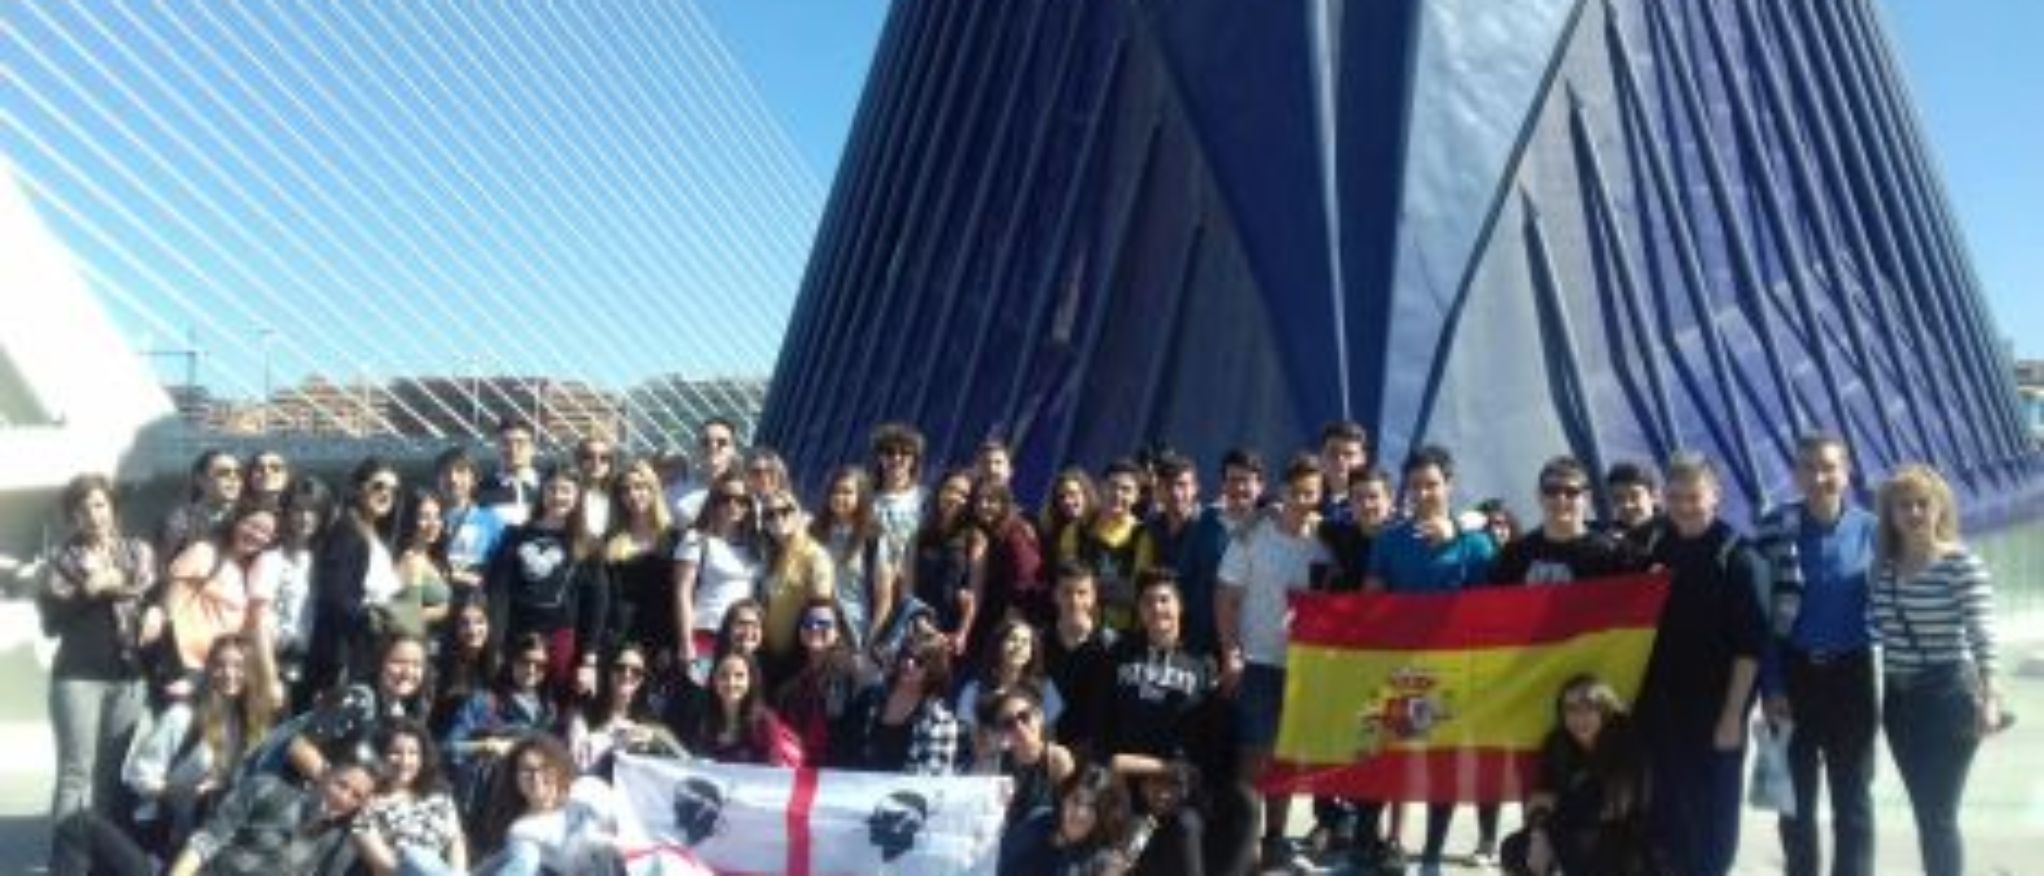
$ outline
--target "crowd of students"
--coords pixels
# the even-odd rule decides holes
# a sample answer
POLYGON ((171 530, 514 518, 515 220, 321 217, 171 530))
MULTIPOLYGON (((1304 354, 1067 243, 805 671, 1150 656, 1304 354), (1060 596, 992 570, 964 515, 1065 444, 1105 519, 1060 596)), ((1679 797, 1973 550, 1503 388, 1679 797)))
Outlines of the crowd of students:
MULTIPOLYGON (((698 454, 624 460, 608 440, 585 438, 561 464, 542 471, 530 423, 504 422, 490 473, 460 447, 437 458, 433 484, 407 488, 392 464, 366 459, 336 492, 269 451, 245 461, 210 451, 194 463, 191 496, 146 539, 126 529, 107 478, 80 475, 61 497, 72 534, 53 554, 40 600, 46 632, 59 639, 49 698, 58 757, 53 873, 583 873, 617 853, 601 844, 606 813, 568 792, 580 777, 607 776, 617 751, 768 765, 1011 777, 1000 870, 1013 874, 1230 873, 1286 867, 1306 856, 1350 856, 1368 871, 1441 866, 1454 806, 1431 805, 1417 856, 1403 852, 1396 801, 1315 799, 1312 833, 1288 838, 1288 797, 1258 798, 1252 784, 1271 756, 1283 709, 1289 593, 1305 590, 1440 594, 1487 586, 1545 586, 1658 567, 1673 581, 1637 703, 1584 676, 1555 693, 1555 723, 1519 830, 1502 839, 1498 807, 1479 807, 1476 860, 1519 872, 1725 874, 1735 854, 1748 715, 1758 697, 1769 720, 1795 726, 1790 756, 1798 799, 1815 801, 1819 763, 1830 794, 1837 874, 1871 871, 1872 827, 1867 794, 1881 724, 1915 809, 1926 872, 1961 872, 1956 810, 1976 742, 2002 726, 1986 569, 1959 541, 1951 491, 1933 469, 1911 464, 1892 473, 1871 510, 1855 505, 1847 446, 1816 435, 1798 445, 1799 500, 1771 510, 1749 538, 1718 517, 1718 476, 1701 456, 1615 466, 1600 478, 1568 456, 1537 471, 1539 521, 1525 529, 1495 500, 1458 514, 1450 452, 1421 446, 1393 474, 1370 463, 1365 430, 1343 421, 1273 472, 1250 450, 1227 453, 1211 500, 1192 461, 1168 450, 1055 476, 1040 514, 1019 507, 1007 447, 989 440, 969 466, 926 478, 923 438, 906 423, 873 432, 869 464, 832 471, 815 506, 804 507, 784 462, 767 447, 741 453, 731 422, 703 423, 698 454), (1609 519, 1592 519, 1592 494, 1608 498, 1609 519)), ((1781 824, 1790 873, 1819 872, 1813 804, 1781 824)))

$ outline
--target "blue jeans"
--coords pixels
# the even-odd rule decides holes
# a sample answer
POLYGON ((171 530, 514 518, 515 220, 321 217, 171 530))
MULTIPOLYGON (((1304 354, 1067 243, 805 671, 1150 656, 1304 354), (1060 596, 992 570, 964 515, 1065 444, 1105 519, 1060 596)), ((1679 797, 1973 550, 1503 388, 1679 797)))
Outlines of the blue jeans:
MULTIPOLYGON (((57 750, 57 766, 49 822, 54 828, 75 812, 88 811, 110 820, 119 819, 118 804, 122 794, 120 776, 129 743, 145 705, 140 681, 108 681, 58 678, 50 680, 48 708, 57 750)), ((52 843, 52 869, 62 863, 56 859, 62 851, 52 843)))
POLYGON ((1958 808, 1973 757, 1979 743, 1978 727, 1977 678, 1968 664, 1951 664, 1908 675, 1890 675, 1883 705, 1884 723, 1892 755, 1909 796, 1918 832, 1923 872, 1931 876, 1954 876, 1963 872, 1963 848, 1958 823, 1958 808))
POLYGON ((1649 809, 1651 839, 1660 872, 1674 876, 1723 876, 1731 869, 1738 847, 1743 785, 1744 745, 1734 751, 1720 751, 1707 739, 1650 740, 1649 776, 1652 793, 1649 809))

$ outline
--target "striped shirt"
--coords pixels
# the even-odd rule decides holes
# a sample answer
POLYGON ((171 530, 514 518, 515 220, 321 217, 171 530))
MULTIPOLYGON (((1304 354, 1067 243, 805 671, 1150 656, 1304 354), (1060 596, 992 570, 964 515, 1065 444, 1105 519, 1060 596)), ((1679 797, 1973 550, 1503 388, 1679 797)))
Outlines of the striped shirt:
POLYGON ((1871 595, 1872 620, 1882 643, 1884 669, 1891 674, 1906 675, 1932 667, 1971 660, 1983 678, 1993 678, 1996 658, 1992 626, 1992 589, 1987 565, 1974 554, 1961 548, 1944 554, 1913 575, 1902 578, 1892 564, 1884 565, 1871 595))

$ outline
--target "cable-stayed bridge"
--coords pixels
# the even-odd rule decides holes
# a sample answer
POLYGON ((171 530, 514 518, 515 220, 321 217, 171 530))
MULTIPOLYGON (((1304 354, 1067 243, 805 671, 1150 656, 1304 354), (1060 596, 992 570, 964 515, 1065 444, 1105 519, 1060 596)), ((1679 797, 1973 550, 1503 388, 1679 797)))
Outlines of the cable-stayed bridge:
POLYGON ((179 469, 199 444, 265 441, 304 459, 414 452, 485 434, 501 414, 523 413, 556 443, 599 431, 643 448, 681 440, 677 431, 712 413, 748 418, 759 406, 825 194, 696 2, 544 3, 78 3, 32 0, 0 6, 0 138, 11 255, 4 291, 10 329, 0 353, 0 442, 43 452, 10 453, 0 490, 56 483, 79 468, 179 469), (142 437, 119 449, 75 437, 87 429, 142 437))

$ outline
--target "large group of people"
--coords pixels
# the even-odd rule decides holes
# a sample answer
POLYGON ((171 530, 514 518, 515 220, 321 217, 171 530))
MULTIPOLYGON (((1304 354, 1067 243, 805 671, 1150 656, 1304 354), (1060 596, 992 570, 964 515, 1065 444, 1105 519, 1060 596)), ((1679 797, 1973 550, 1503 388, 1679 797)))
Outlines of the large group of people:
MULTIPOLYGON (((1474 861, 1535 874, 1726 874, 1736 851, 1751 710, 1794 729, 1788 755, 1798 800, 1828 786, 1836 874, 1872 871, 1869 783, 1882 729, 1915 810, 1925 872, 1962 872, 1957 808, 1975 745, 2002 725, 1987 570, 1960 540, 1951 490, 1932 468, 1903 465, 1861 507, 1844 441, 1816 434, 1797 445, 1798 500, 1770 510, 1749 536, 1718 516, 1718 475, 1696 454, 1596 471, 1564 455, 1537 471, 1538 517, 1523 526, 1496 500, 1459 506, 1450 451, 1424 445, 1393 471, 1372 464, 1365 430, 1339 421, 1278 467, 1248 449, 1226 453, 1211 497, 1194 462, 1168 449, 1054 477, 1040 512, 1017 502, 1009 447, 989 439, 965 468, 931 473, 919 431, 894 422, 873 431, 868 464, 828 472, 812 505, 771 448, 742 449, 732 422, 702 423, 699 453, 626 460, 608 439, 583 438, 558 465, 543 466, 530 422, 502 422, 490 463, 454 447, 435 460, 431 484, 406 484, 393 464, 369 458, 333 489, 269 451, 245 460, 210 451, 194 462, 189 498, 152 529, 121 517, 110 480, 82 474, 61 495, 70 537, 54 552, 39 600, 46 631, 58 639, 49 699, 58 759, 52 873, 580 873, 617 849, 594 844, 607 815, 569 792, 628 752, 772 766, 1011 778, 999 871, 1018 874, 1201 874, 1283 869, 1303 856, 1349 856, 1370 872, 1441 866, 1455 806, 1429 805, 1417 853, 1406 853, 1399 800, 1314 799, 1310 833, 1289 837, 1289 798, 1257 794, 1284 712, 1289 596, 1302 590, 1443 594, 1487 586, 1548 586, 1654 568, 1670 575, 1669 595, 1636 702, 1587 674, 1553 692, 1554 722, 1516 826, 1482 805, 1474 861)), ((1780 825, 1789 873, 1820 872, 1816 806, 1802 805, 1780 825)))

